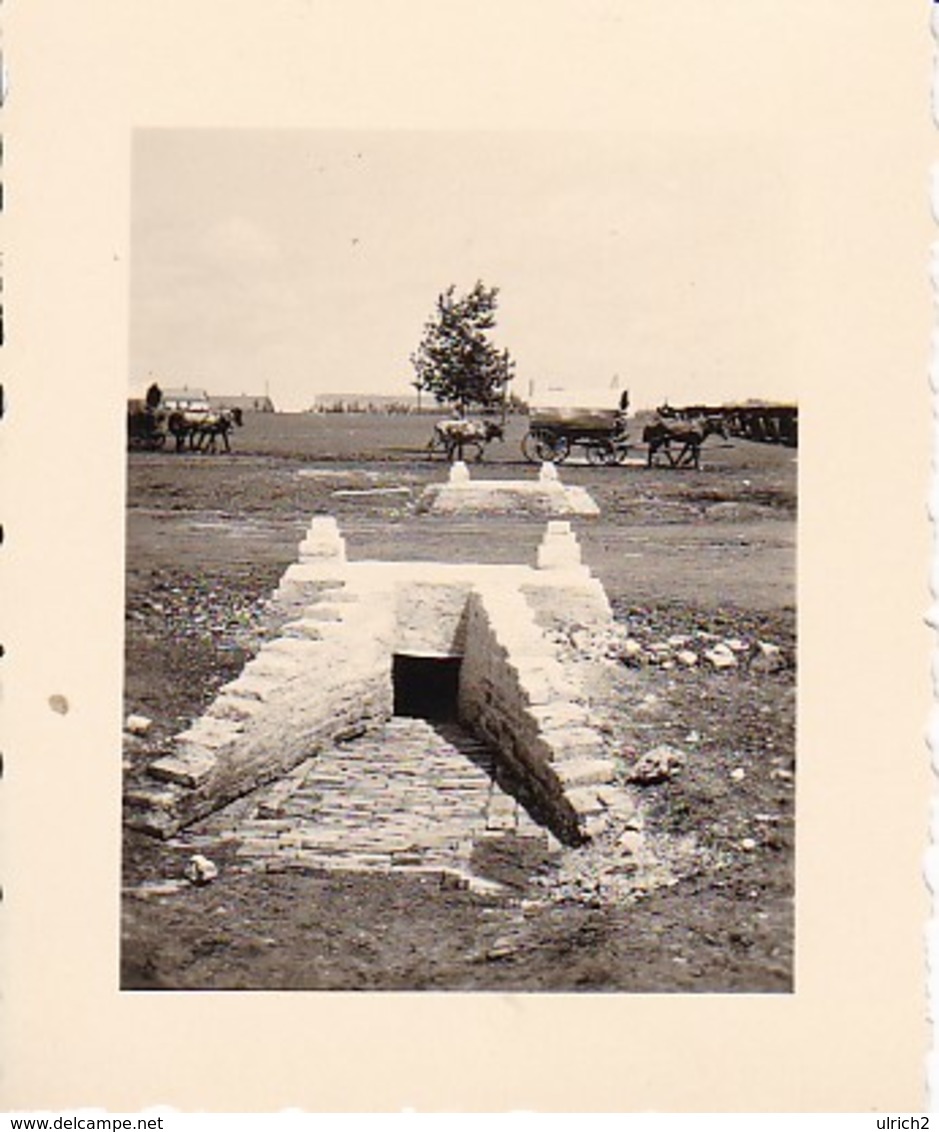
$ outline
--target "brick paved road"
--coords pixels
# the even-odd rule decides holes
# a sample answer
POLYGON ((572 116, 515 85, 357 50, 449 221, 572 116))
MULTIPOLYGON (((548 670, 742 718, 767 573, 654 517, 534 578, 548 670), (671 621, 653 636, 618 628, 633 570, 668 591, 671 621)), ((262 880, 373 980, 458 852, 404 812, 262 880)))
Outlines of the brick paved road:
POLYGON ((264 868, 299 867, 378 871, 422 870, 455 873, 484 888, 480 879, 471 877, 470 859, 475 839, 508 834, 536 839, 541 846, 559 847, 553 836, 537 824, 517 801, 496 783, 491 752, 457 725, 395 717, 379 730, 324 751, 302 764, 282 780, 218 812, 179 840, 195 847, 222 837, 235 839, 244 866, 264 868))

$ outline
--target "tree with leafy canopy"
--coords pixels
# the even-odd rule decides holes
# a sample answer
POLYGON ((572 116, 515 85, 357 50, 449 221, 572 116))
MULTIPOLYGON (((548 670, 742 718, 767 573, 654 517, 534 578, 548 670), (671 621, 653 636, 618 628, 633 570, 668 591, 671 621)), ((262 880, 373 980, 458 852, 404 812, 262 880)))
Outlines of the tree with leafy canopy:
POLYGON ((488 288, 478 280, 472 290, 459 297, 453 284, 438 297, 434 317, 425 324, 423 337, 416 352, 410 356, 416 373, 415 387, 431 392, 439 403, 452 403, 462 417, 468 407, 475 404, 487 409, 503 400, 507 385, 513 378, 514 363, 506 349, 500 350, 489 340, 488 333, 495 325, 498 288, 488 288))

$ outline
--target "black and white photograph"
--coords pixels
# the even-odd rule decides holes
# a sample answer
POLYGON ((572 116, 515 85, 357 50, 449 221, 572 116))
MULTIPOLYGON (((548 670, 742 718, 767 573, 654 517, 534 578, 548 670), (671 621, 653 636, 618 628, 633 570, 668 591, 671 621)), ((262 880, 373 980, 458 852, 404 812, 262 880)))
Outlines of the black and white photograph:
POLYGON ((797 382, 783 309, 791 286, 792 188, 779 154, 739 140, 673 147, 626 135, 152 131, 134 136, 128 425, 122 978, 124 989, 394 990, 790 993, 793 985, 796 669, 797 382))
POLYGON ((0 588, 6 597, 0 653, 0 957, 5 1033, 0 1095, 11 1111, 177 1113, 860 1113, 890 1121, 930 1105, 931 772, 936 574, 930 565, 936 265, 929 12, 867 0, 735 0, 706 6, 632 0, 343 0, 87 1, 71 6, 0 4, 0 139, 3 153, 0 588))

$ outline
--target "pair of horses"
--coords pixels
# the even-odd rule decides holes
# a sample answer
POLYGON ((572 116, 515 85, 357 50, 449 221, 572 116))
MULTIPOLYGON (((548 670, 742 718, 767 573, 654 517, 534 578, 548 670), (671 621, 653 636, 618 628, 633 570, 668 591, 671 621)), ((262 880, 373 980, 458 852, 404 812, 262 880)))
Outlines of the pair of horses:
POLYGON ((208 412, 197 412, 181 410, 170 411, 167 421, 167 429, 175 440, 177 453, 187 448, 191 451, 217 452, 220 440, 225 452, 231 452, 229 434, 233 428, 242 426, 243 418, 242 409, 237 408, 208 412))
POLYGON ((715 434, 727 438, 727 432, 721 416, 708 416, 693 423, 681 421, 675 418, 664 419, 661 415, 643 429, 642 440, 648 446, 647 467, 652 467, 655 457, 660 453, 664 453, 671 467, 689 466, 699 469, 701 447, 708 436, 715 434))

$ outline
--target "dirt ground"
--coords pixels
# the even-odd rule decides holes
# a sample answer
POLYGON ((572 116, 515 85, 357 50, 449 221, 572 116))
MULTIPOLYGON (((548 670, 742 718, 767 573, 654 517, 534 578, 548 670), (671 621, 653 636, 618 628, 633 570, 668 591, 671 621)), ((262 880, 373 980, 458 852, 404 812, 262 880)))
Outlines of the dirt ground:
MULTIPOLYGON (((612 896, 598 883, 570 884, 579 850, 543 851, 509 837, 477 845, 473 867, 503 887, 483 894, 444 883, 440 877, 306 871, 262 873, 239 870, 230 841, 205 850, 221 871, 209 886, 176 885, 191 851, 183 841, 166 843, 125 831, 122 984, 126 989, 396 989, 630 992, 787 992, 793 989, 796 611, 795 607, 796 453, 791 449, 711 438, 700 470, 593 468, 577 460, 561 468, 563 481, 587 487, 601 507, 601 517, 574 522, 587 563, 608 589, 619 632, 603 642, 575 636, 568 644, 572 659, 601 666, 605 678, 594 709, 625 781, 645 754, 666 744, 677 753, 675 766, 637 785, 648 834, 673 865, 669 883, 612 896), (703 661, 688 668, 674 659, 684 644, 704 649, 724 641, 736 648, 736 663, 722 670, 703 661)), ((414 512, 418 492, 446 472, 422 453, 434 418, 258 414, 234 435, 232 455, 133 453, 128 457, 125 709, 154 721, 144 737, 127 736, 124 767, 127 783, 138 781, 147 762, 210 703, 218 686, 236 675, 264 638, 266 602, 315 512, 337 516, 352 558, 434 558, 450 561, 531 562, 545 525, 537 519, 497 516, 458 522, 414 512)), ((473 476, 534 476, 518 450, 525 419, 512 419, 506 442, 493 445, 473 476)))

